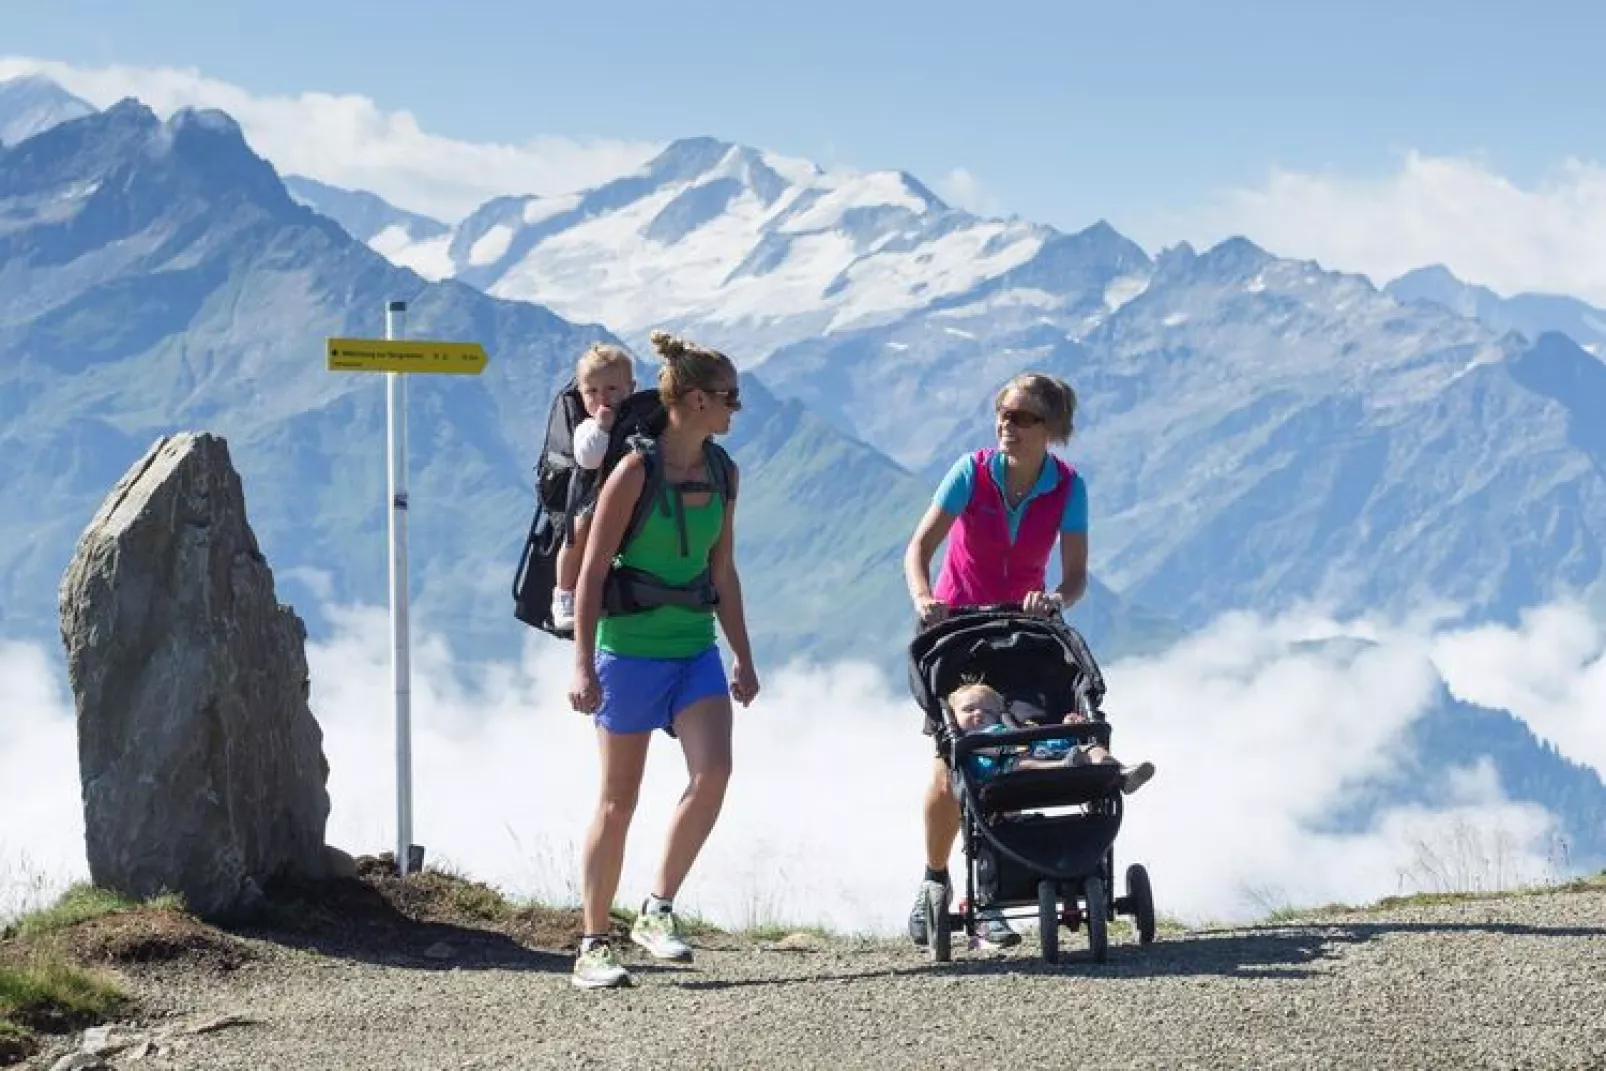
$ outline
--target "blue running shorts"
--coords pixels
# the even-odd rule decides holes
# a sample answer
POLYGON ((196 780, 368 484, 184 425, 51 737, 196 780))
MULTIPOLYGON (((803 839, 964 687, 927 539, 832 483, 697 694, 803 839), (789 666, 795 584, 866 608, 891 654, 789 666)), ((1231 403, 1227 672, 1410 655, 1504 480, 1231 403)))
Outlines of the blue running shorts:
POLYGON ((601 704, 594 716, 597 723, 609 731, 617 734, 648 733, 659 728, 674 737, 673 720, 679 713, 700 700, 728 693, 728 682, 717 644, 689 658, 669 659, 626 656, 602 650, 596 652, 595 665, 602 691, 601 704))

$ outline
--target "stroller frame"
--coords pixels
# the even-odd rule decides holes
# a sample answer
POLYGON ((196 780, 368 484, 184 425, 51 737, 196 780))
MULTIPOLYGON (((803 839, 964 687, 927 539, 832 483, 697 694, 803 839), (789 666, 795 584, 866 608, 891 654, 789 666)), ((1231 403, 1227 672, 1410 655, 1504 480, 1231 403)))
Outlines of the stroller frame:
POLYGON ((950 782, 961 809, 961 831, 965 861, 965 896, 958 911, 951 910, 946 889, 929 885, 925 910, 929 945, 937 963, 950 960, 954 931, 978 939, 978 887, 989 887, 989 906, 1008 918, 1037 916, 1043 960, 1058 962, 1060 925, 1074 932, 1086 926, 1093 960, 1104 963, 1108 953, 1108 924, 1123 914, 1131 917, 1141 945, 1154 941, 1155 923, 1151 883, 1146 868, 1137 862, 1126 868, 1126 895, 1116 896, 1114 842, 1124 815, 1120 768, 1110 765, 1088 765, 1068 769, 1016 771, 979 786, 964 760, 977 750, 1025 746, 1050 739, 1109 745, 1111 730, 1101 705, 1106 690, 1098 667, 1080 634, 1056 615, 1048 619, 1023 614, 1018 604, 954 608, 946 621, 922 632, 910 645, 910 688, 933 725, 938 753, 950 769, 950 782), (963 677, 947 660, 967 661, 981 656, 1031 664, 1052 687, 1038 691, 1050 716, 1069 707, 1083 716, 1080 723, 1045 723, 987 735, 963 733, 945 699, 963 677), (1081 812, 1061 815, 1021 814, 1040 807, 1081 807, 1081 812), (1064 653, 1062 666, 1041 657, 1051 645, 1064 653), (1038 650, 1027 650, 1033 636, 1038 650))

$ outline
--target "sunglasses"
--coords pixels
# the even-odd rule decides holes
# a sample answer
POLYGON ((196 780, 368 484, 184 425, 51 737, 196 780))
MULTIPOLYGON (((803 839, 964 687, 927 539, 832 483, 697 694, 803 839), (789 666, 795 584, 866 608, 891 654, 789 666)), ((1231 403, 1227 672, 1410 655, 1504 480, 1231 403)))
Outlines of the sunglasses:
POLYGON ((725 389, 711 389, 703 388, 703 392, 708 395, 720 397, 729 409, 735 410, 741 407, 739 386, 725 389))
POLYGON ((1001 421, 1008 425, 1025 428, 1035 427, 1044 423, 1044 418, 1036 413, 1025 410, 1015 409, 998 410, 998 416, 1001 421))

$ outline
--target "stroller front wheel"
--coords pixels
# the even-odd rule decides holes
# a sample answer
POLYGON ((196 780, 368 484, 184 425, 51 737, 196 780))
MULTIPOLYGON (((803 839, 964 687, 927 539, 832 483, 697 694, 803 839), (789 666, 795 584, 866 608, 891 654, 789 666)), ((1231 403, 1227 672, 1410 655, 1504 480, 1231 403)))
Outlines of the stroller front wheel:
POLYGON ((1092 957, 1095 962, 1102 963, 1107 960, 1108 950, 1107 909, 1104 883, 1101 876, 1095 875, 1087 878, 1084 883, 1084 895, 1086 902, 1086 919, 1092 957))
POLYGON ((952 941, 952 917, 949 907, 947 889, 932 882, 926 900, 926 913, 934 960, 939 963, 951 961, 952 941))
POLYGON ((1140 946, 1151 944, 1155 937, 1156 923, 1151 884, 1146 868, 1140 864, 1133 864, 1127 868, 1126 877, 1128 894, 1133 922, 1140 946))
POLYGON ((1041 952, 1044 963, 1054 964, 1058 959, 1058 942, 1060 919, 1058 908, 1058 891, 1055 881, 1044 879, 1039 882, 1038 889, 1039 925, 1041 952))

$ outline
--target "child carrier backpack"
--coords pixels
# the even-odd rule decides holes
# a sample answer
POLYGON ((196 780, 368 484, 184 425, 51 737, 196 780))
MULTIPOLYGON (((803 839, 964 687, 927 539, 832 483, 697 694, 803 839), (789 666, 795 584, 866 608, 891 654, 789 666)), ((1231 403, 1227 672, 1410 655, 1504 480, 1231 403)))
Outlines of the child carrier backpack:
MULTIPOLYGON (((556 628, 551 619, 551 598, 557 582, 557 553, 572 535, 575 518, 592 505, 609 474, 628 453, 639 453, 646 468, 646 480, 620 544, 621 554, 639 532, 654 506, 679 519, 682 541, 686 540, 683 502, 678 500, 686 493, 712 492, 729 501, 734 465, 725 450, 710 440, 706 445, 710 483, 677 485, 673 494, 664 481, 656 444, 667 424, 667 413, 656 389, 639 390, 619 403, 602 464, 595 470, 580 469, 573 456, 573 433, 586 414, 576 383, 571 379, 553 400, 537 468, 537 500, 535 513, 513 581, 516 618, 560 638, 573 638, 569 630, 556 628)), ((689 585, 668 585, 642 571, 614 566, 605 580, 602 611, 605 617, 640 612, 662 605, 711 606, 717 601, 707 569, 689 585)))

